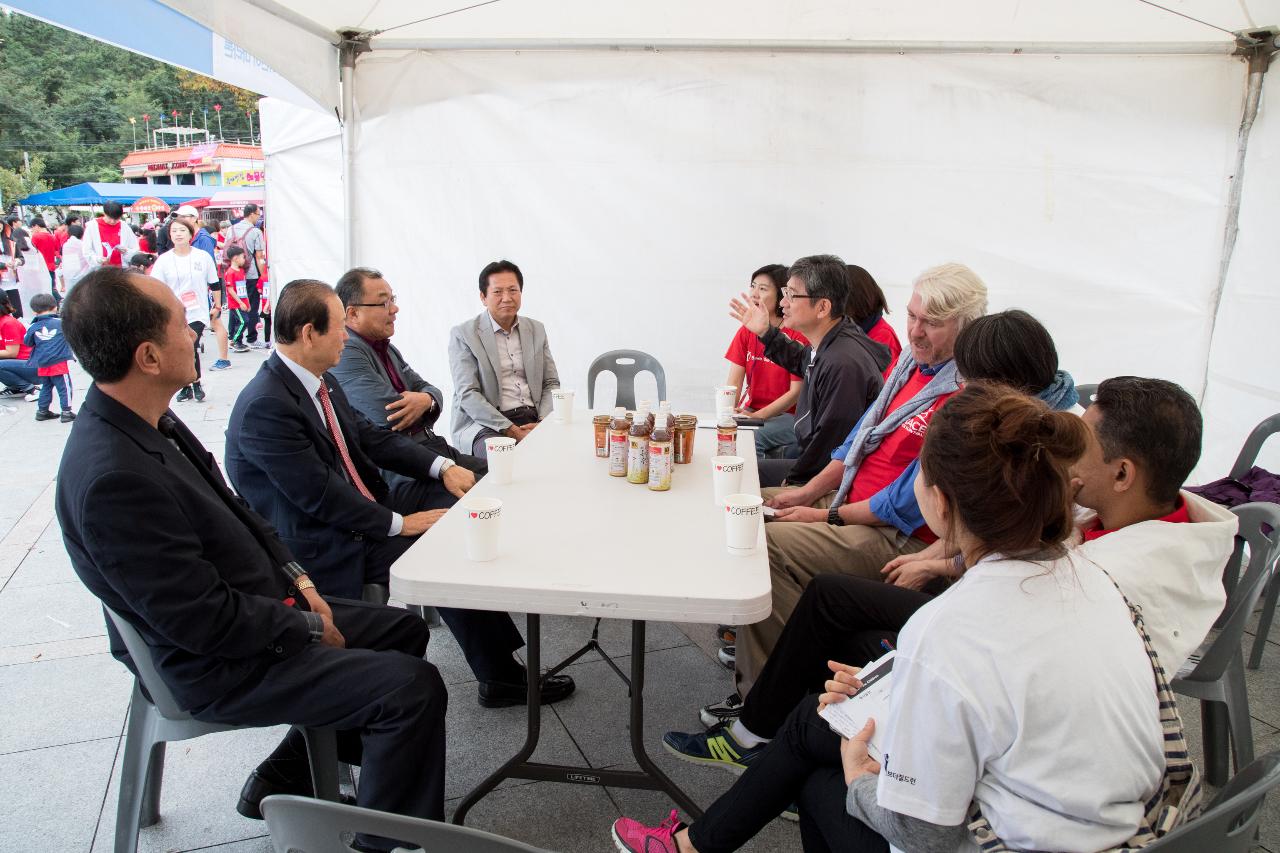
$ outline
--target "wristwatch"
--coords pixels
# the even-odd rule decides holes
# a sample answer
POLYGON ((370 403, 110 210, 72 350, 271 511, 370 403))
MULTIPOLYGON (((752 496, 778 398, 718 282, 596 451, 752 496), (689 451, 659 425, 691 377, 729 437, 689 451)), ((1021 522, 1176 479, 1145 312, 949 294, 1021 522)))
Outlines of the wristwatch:
POLYGON ((839 514, 839 508, 836 506, 832 506, 829 510, 827 516, 827 524, 834 526, 845 526, 845 522, 839 514))

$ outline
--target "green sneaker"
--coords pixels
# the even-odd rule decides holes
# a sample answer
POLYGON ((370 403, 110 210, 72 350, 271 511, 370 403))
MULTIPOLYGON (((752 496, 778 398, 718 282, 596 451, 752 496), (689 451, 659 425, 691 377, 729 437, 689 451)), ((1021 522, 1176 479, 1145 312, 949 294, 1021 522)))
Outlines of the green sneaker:
POLYGON ((766 749, 767 744, 751 747, 742 746, 730 732, 732 722, 713 727, 704 733, 691 733, 669 732, 664 735, 663 746, 670 753, 683 760, 695 763, 722 767, 733 772, 742 772, 766 749))

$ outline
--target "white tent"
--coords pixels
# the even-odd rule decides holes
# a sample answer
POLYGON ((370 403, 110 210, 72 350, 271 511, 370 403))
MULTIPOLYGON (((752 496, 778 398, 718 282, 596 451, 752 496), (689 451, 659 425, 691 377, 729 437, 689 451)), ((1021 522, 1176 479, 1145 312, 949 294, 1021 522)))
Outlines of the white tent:
MULTIPOLYGON (((725 372, 721 357, 734 328, 723 307, 759 265, 832 251, 869 269, 899 307, 916 272, 941 261, 959 260, 978 270, 990 286, 993 310, 1022 306, 1054 332, 1063 366, 1081 383, 1127 373, 1173 378, 1205 402, 1207 433, 1200 478, 1224 474, 1249 427, 1280 409, 1273 236, 1280 212, 1280 92, 1261 85, 1280 18, 1280 0, 1113 0, 988 0, 978 3, 803 0, 799 2, 502 0, 446 15, 466 3, 411 0, 164 0, 259 57, 316 101, 312 111, 269 99, 263 105, 274 279, 335 278, 348 263, 378 266, 395 286, 404 310, 397 340, 420 371, 448 390, 447 329, 478 310, 475 276, 486 261, 507 256, 526 273, 525 313, 545 321, 565 384, 582 389, 591 357, 618 346, 645 349, 665 363, 677 405, 706 407, 707 391, 725 372), (1250 134, 1241 119, 1254 113, 1249 92, 1261 100, 1250 134)), ((1263 459, 1280 467, 1280 440, 1263 459)), ((902 310, 888 318, 901 333, 902 310)))

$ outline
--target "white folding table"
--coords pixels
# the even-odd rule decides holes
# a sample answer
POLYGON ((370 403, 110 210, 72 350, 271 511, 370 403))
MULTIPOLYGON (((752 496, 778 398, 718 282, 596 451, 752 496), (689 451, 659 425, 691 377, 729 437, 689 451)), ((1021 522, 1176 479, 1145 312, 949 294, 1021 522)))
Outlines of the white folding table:
MULTIPOLYGON (((503 500, 499 556, 491 562, 472 562, 465 557, 463 504, 456 505, 391 567, 391 596, 411 604, 527 613, 527 666, 529 673, 540 673, 540 614, 587 616, 632 620, 632 645, 629 680, 592 638, 582 650, 549 670, 553 675, 589 651, 599 652, 630 687, 630 740, 639 771, 606 770, 527 761, 537 747, 541 720, 539 679, 529 678, 527 739, 520 751, 464 798, 453 818, 460 825, 471 807, 507 777, 581 784, 662 790, 691 815, 701 816, 699 807, 655 765, 643 743, 643 695, 646 620, 744 625, 765 619, 771 611, 771 592, 763 525, 753 556, 730 556, 725 546, 723 508, 714 502, 710 460, 715 450, 715 432, 697 431, 692 463, 675 466, 671 491, 659 492, 608 475, 608 461, 594 456, 593 427, 587 412, 577 411, 573 423, 545 420, 514 450, 514 481, 501 486, 484 477, 469 494, 503 500)), ((746 460, 741 491, 759 493, 753 436, 750 430, 738 431, 738 453, 746 460)))

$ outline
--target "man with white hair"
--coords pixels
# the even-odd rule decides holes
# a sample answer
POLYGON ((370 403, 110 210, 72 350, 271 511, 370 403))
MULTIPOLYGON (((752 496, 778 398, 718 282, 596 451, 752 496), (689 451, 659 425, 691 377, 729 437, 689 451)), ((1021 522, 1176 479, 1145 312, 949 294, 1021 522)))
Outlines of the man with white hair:
POLYGON ((767 503, 778 512, 766 529, 774 605, 770 617, 739 632, 735 675, 742 696, 749 690, 810 579, 822 573, 840 573, 880 580, 882 567, 897 555, 919 551, 938 538, 927 526, 914 527, 903 520, 916 517, 912 484, 899 478, 920 452, 931 416, 960 387, 952 355, 957 335, 966 324, 986 313, 987 286, 965 265, 950 263, 926 270, 915 280, 907 307, 908 344, 887 378, 883 389, 824 469, 802 487, 766 491, 767 503))

